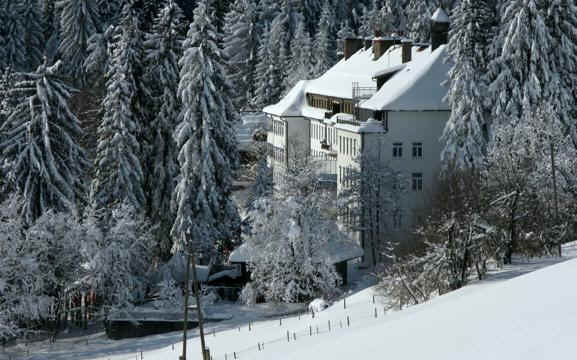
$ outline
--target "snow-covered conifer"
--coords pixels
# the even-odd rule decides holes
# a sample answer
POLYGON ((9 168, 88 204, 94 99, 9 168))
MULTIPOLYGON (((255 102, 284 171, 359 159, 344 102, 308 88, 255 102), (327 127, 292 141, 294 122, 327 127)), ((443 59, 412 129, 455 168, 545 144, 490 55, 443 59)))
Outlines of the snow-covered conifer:
POLYGON ((18 3, 10 1, 0 4, 0 14, 1 18, 0 27, 0 41, 2 41, 0 52, 0 68, 4 69, 9 67, 16 71, 26 71, 28 66, 26 50, 26 44, 23 35, 25 31, 19 10, 18 3))
POLYGON ((101 26, 99 16, 96 0, 60 0, 57 4, 60 14, 61 42, 59 46, 59 50, 66 65, 66 71, 69 76, 76 80, 79 84, 83 84, 85 80, 85 66, 84 62, 88 55, 88 39, 95 33, 99 31, 101 26))
POLYGON ((145 126, 147 139, 150 143, 146 151, 147 153, 143 160, 147 165, 146 179, 148 216, 154 223, 159 224, 158 230, 159 234, 161 257, 169 256, 172 245, 170 237, 165 234, 169 232, 174 216, 170 203, 179 170, 177 159, 178 152, 173 136, 180 108, 177 92, 180 77, 178 64, 182 51, 182 39, 180 35, 183 19, 182 12, 174 1, 169 0, 159 13, 153 26, 152 32, 146 36, 145 44, 147 68, 147 82, 151 85, 155 104, 155 115, 150 123, 145 126))
POLYGON ((143 102, 145 98, 142 93, 141 75, 143 57, 142 40, 142 34, 138 28, 137 19, 132 12, 132 5, 129 1, 123 8, 122 20, 118 27, 114 39, 111 62, 107 76, 106 95, 102 103, 104 111, 104 117, 98 128, 98 141, 95 165, 96 171, 92 185, 92 201, 98 207, 104 207, 120 203, 125 200, 129 201, 136 209, 143 209, 145 202, 143 186, 144 178, 141 160, 142 150, 139 138, 143 130, 143 102))
POLYGON ((494 122, 496 126, 509 123, 516 123, 522 120, 524 116, 533 112, 548 95, 546 86, 552 77, 550 56, 553 43, 545 23, 545 15, 536 0, 515 0, 507 4, 503 17, 500 36, 503 40, 503 46, 499 55, 490 65, 490 74, 493 80, 490 86, 491 99, 490 105, 493 109, 494 122))
POLYGON ((21 0, 18 3, 18 14, 22 28, 24 29, 24 32, 16 35, 22 37, 22 43, 23 43, 26 56, 26 67, 22 70, 29 71, 33 71, 41 64, 45 46, 43 28, 41 8, 39 0, 21 0))
POLYGON ((278 64, 278 49, 271 40, 271 33, 270 28, 266 26, 260 41, 258 52, 258 62, 256 66, 256 82, 255 97, 253 101, 256 107, 262 107, 269 104, 277 102, 280 98, 282 91, 282 81, 281 70, 278 64))
POLYGON ((10 159, 9 176, 23 198, 22 216, 30 224, 48 210, 63 211, 73 211, 78 203, 84 198, 85 187, 83 182, 87 161, 84 151, 78 143, 82 132, 79 121, 69 108, 67 102, 74 90, 61 81, 57 76, 61 63, 59 62, 52 66, 41 65, 36 72, 25 75, 25 80, 16 85, 24 94, 22 99, 3 126, 2 130, 6 136, 0 147, 4 157, 10 159))
POLYGON ((409 0, 406 6, 407 10, 407 15, 409 27, 409 34, 411 39, 420 42, 430 42, 430 19, 436 6, 437 5, 427 0, 409 0))
POLYGON ((232 174, 238 165, 236 138, 233 131, 234 110, 226 77, 214 22, 214 10, 210 0, 200 0, 194 12, 194 20, 190 27, 184 45, 184 54, 180 61, 181 73, 178 94, 182 105, 182 109, 175 134, 175 138, 179 149, 180 179, 175 191, 176 219, 171 232, 177 249, 182 249, 206 256, 214 255, 214 250, 222 251, 230 249, 240 225, 238 212, 230 196, 232 188, 232 174))
POLYGON ((574 1, 566 0, 557 0, 548 2, 546 23, 553 42, 551 47, 552 75, 547 84, 549 90, 548 101, 551 105, 551 113, 552 121, 559 121, 570 135, 575 148, 577 148, 577 127, 575 123, 576 113, 574 107, 576 97, 574 90, 577 86, 577 32, 577 5, 574 1))
POLYGON ((314 58, 310 36, 303 22, 299 22, 296 29, 295 36, 291 43, 291 57, 286 70, 285 88, 288 92, 298 81, 310 79, 314 76, 314 58))
POLYGON ((320 19, 318 32, 316 34, 314 40, 315 67, 314 72, 317 75, 322 75, 336 63, 336 40, 334 36, 335 32, 334 28, 335 20, 334 14, 328 3, 323 7, 322 15, 320 19))
POLYGON ((235 95, 235 102, 239 108, 252 108, 252 100, 254 99, 255 85, 255 70, 257 58, 258 44, 258 18, 257 5, 254 0, 236 0, 231 6, 230 12, 225 16, 225 35, 223 45, 225 54, 228 59, 228 73, 234 89, 235 95))
POLYGON ((104 78, 110 69, 113 46, 108 46, 115 43, 114 36, 117 31, 115 26, 111 25, 102 33, 96 33, 89 38, 87 48, 88 55, 85 61, 84 66, 88 75, 97 79, 100 77, 104 78))
POLYGON ((348 38, 352 38, 356 35, 355 34, 353 30, 349 25, 349 21, 345 20, 341 24, 340 28, 337 33, 337 49, 336 53, 337 57, 337 60, 342 59, 344 55, 344 44, 346 39, 348 38))
POLYGON ((484 105, 487 95, 487 80, 485 76, 489 57, 488 52, 493 36, 493 29, 495 14, 488 0, 463 0, 453 13, 453 26, 449 38, 448 50, 453 66, 449 73, 450 79, 450 87, 447 98, 452 110, 450 118, 445 127, 442 139, 446 144, 441 156, 444 162, 457 167, 479 167, 483 161, 488 140, 489 118, 489 111, 484 105))
POLYGON ((380 11, 380 17, 382 21, 382 28, 383 34, 388 35, 395 33, 401 35, 407 35, 407 21, 405 7, 406 3, 405 0, 386 0, 383 5, 380 11))

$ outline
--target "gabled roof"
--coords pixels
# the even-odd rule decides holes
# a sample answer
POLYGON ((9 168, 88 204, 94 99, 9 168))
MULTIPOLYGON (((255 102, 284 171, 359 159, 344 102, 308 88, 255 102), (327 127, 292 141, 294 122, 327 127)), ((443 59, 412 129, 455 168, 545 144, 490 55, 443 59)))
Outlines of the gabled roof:
POLYGON ((432 20, 439 23, 449 23, 450 21, 449 17, 445 11, 440 6, 434 13, 431 18, 431 20, 432 20))
POLYGON ((448 103, 444 101, 446 95, 449 87, 441 84, 448 79, 448 72, 452 65, 444 60, 447 58, 446 45, 442 45, 431 53, 427 51, 428 56, 424 57, 420 57, 411 62, 384 84, 378 92, 370 99, 362 103, 360 107, 365 109, 374 110, 403 111, 448 110, 450 110, 448 103))
MULTIPOLYGON (((352 99, 352 93, 353 83, 357 83, 361 87, 376 87, 376 83, 374 79, 375 75, 387 70, 392 67, 402 68, 402 45, 392 45, 378 60, 374 61, 373 56, 372 47, 359 50, 348 59, 340 61, 319 78, 310 81, 306 88, 306 92, 321 95, 348 99, 352 99)), ((419 51, 419 47, 412 47, 412 59, 417 59, 429 54, 425 51, 419 51)))
POLYGON ((306 104, 305 92, 304 90, 309 82, 305 80, 301 80, 290 90, 288 94, 283 97, 278 103, 272 105, 266 106, 263 110, 264 113, 270 114, 278 116, 284 116, 288 117, 295 116, 302 116, 302 109, 306 104))

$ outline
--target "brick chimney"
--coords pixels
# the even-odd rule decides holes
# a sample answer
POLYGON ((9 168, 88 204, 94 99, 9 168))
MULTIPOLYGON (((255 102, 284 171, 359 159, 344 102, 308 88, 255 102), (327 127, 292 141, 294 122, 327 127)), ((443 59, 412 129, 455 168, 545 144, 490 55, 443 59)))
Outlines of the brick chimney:
POLYGON ((377 60, 392 46, 400 43, 400 39, 393 37, 382 37, 380 31, 375 31, 375 37, 372 42, 373 48, 373 56, 374 54, 373 60, 377 60))
POLYGON ((448 37, 450 21, 448 15, 442 7, 439 7, 435 12, 431 18, 431 42, 432 52, 440 46, 448 43, 448 37))
POLYGON ((358 38, 346 38, 344 41, 344 58, 345 62, 347 60, 359 50, 363 48, 363 40, 358 38))
POLYGON ((404 39, 402 42, 402 62, 403 64, 411 61, 412 59, 412 40, 404 39))

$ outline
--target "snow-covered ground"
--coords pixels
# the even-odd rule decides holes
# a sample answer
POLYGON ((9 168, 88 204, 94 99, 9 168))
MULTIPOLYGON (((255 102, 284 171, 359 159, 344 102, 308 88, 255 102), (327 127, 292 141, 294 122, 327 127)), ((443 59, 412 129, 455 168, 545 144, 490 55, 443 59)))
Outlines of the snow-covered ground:
MULTIPOLYGON (((208 326, 206 341, 213 359, 268 359, 283 360, 328 359, 332 360, 381 357, 403 359, 524 359, 568 359, 573 357, 577 335, 577 287, 572 286, 577 276, 577 243, 565 247, 564 260, 553 258, 519 262, 491 275, 488 279, 440 297, 424 304, 384 315, 371 286, 346 298, 346 310, 342 299, 313 317, 309 314, 285 318, 281 321, 277 318, 250 323, 250 331, 247 322, 255 314, 208 326)), ((51 348, 47 344, 30 347, 31 354, 21 358, 38 360, 51 359, 57 360, 80 359, 119 360, 142 359, 151 360, 178 359, 181 349, 179 332, 138 339, 110 341, 100 334, 69 341, 61 340, 51 348)), ((191 331, 189 342, 189 359, 200 359, 200 346, 196 331, 191 331)), ((8 358, 8 353, 0 353, 0 357, 8 358)), ((232 306, 230 310, 236 315, 237 308, 232 306)))

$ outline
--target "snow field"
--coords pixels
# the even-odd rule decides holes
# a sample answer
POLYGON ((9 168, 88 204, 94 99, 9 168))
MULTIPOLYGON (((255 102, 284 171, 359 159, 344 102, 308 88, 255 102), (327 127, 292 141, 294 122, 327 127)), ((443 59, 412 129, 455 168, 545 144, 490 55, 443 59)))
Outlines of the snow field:
MULTIPOLYGON (((577 315, 577 289, 571 285, 577 276, 577 260, 570 260, 514 279, 496 283, 488 282, 469 286, 420 305, 384 316, 377 296, 374 305, 372 287, 346 298, 346 310, 341 299, 326 310, 315 314, 314 318, 309 314, 287 318, 251 323, 250 332, 248 326, 207 335, 206 342, 214 360, 245 359, 320 359, 343 360, 358 357, 369 359, 381 354, 388 358, 413 359, 521 359, 526 360, 549 359, 570 359, 575 347, 577 315), (350 320, 350 328, 346 323, 347 315, 350 320)), ((180 343, 172 347, 144 353, 142 359, 151 360, 177 359, 181 350, 180 343)), ((200 358, 199 338, 195 337, 188 340, 189 359, 200 358)), ((97 358, 101 360, 133 360, 137 354, 97 358)))

